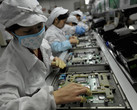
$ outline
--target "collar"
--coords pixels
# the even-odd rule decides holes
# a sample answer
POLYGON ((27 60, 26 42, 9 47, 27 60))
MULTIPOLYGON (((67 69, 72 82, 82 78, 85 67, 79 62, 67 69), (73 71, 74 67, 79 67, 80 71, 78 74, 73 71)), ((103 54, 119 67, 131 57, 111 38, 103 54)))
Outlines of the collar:
POLYGON ((22 61, 25 65, 28 70, 31 70, 32 68, 36 63, 39 59, 26 48, 20 45, 18 41, 19 40, 13 39, 13 45, 16 51, 21 58, 22 61))
POLYGON ((65 34, 63 30, 57 27, 53 24, 52 27, 54 28, 60 33, 64 35, 65 34))

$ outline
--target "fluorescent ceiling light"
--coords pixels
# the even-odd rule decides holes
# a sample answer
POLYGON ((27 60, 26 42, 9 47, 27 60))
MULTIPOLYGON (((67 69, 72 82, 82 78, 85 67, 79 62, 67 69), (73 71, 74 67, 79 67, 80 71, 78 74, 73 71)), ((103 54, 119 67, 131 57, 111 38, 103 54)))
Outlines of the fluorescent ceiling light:
POLYGON ((89 4, 89 0, 85 0, 85 4, 88 5, 89 4))

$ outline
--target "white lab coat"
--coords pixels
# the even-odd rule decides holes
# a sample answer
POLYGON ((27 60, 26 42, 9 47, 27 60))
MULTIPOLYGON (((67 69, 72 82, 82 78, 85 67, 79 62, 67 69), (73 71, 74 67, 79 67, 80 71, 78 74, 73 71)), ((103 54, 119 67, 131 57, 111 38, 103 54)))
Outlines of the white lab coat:
MULTIPOLYGON (((61 31, 63 30, 58 28, 54 25, 52 25, 47 29, 44 39, 46 39, 48 41, 50 45, 54 42, 58 42, 56 41, 61 42, 62 42, 67 40, 65 36, 65 32, 63 31, 61 31)), ((61 53, 54 53, 53 51, 53 56, 60 56, 61 53)))
POLYGON ((80 26, 84 28, 85 28, 86 32, 87 31, 89 30, 89 26, 81 21, 79 21, 78 24, 80 26))
POLYGON ((18 40, 14 40, 16 39, 12 40, 4 52, 0 60, 0 110, 55 110, 56 108, 56 106, 54 98, 52 93, 53 91, 53 87, 51 86, 46 85, 45 80, 48 74, 47 71, 47 69, 42 61, 40 60, 33 54, 27 49, 18 44, 18 40), (25 94, 31 94, 35 92, 38 88, 42 88, 36 93, 31 97, 25 94))
POLYGON ((75 34, 76 26, 71 26, 67 24, 66 23, 62 30, 65 32, 65 35, 74 35, 75 34))
POLYGON ((51 62, 54 58, 52 54, 52 51, 50 46, 47 40, 45 39, 43 39, 40 49, 43 57, 43 61, 47 69, 47 73, 50 73, 52 69, 51 66, 51 62))

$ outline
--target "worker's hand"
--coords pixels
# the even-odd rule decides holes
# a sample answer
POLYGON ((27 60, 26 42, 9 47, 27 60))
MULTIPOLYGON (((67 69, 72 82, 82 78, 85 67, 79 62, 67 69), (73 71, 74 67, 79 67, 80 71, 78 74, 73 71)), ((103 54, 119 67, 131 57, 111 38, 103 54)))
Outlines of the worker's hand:
POLYGON ((86 100, 86 98, 79 95, 85 94, 91 96, 91 92, 90 89, 79 84, 73 83, 71 83, 66 86, 57 90, 58 91, 54 91, 54 94, 53 92, 56 104, 64 104, 72 102, 85 102, 86 100))
POLYGON ((78 44, 79 42, 79 40, 77 39, 69 39, 70 43, 73 44, 78 44))
POLYGON ((66 63, 65 65, 64 61, 57 57, 55 57, 52 62, 51 65, 57 67, 58 67, 62 69, 66 67, 66 63))

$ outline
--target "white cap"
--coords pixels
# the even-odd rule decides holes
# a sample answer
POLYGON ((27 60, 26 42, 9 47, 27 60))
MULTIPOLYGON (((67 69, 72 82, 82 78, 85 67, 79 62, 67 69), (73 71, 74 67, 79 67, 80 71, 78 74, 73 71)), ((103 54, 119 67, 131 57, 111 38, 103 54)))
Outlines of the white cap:
POLYGON ((129 18, 134 21, 137 20, 137 13, 130 15, 129 18))
POLYGON ((47 28, 48 27, 51 26, 53 22, 55 19, 56 18, 61 15, 66 14, 68 11, 68 9, 65 9, 61 7, 58 7, 54 8, 49 17, 46 23, 47 28))
POLYGON ((77 24, 78 24, 78 20, 77 20, 76 16, 70 15, 67 19, 66 23, 67 22, 68 23, 73 22, 77 24))
POLYGON ((81 15, 79 16, 83 17, 83 12, 79 10, 75 11, 71 12, 72 13, 70 14, 75 16, 76 15, 81 15))
POLYGON ((32 26, 41 22, 46 22, 47 20, 47 19, 43 14, 42 10, 41 10, 42 8, 38 2, 37 0, 4 0, 0 6, 0 23, 4 25, 6 26, 4 27, 9 27, 15 24, 17 24, 21 26, 32 26))

